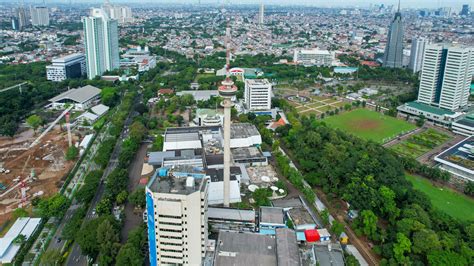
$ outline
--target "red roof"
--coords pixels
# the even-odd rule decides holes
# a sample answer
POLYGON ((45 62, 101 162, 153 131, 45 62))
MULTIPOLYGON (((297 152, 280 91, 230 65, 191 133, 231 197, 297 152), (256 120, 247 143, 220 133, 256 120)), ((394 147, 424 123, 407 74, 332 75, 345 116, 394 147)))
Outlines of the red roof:
POLYGON ((304 230, 305 237, 307 242, 316 242, 320 240, 320 236, 318 231, 315 229, 304 230))
POLYGON ((158 95, 172 94, 175 92, 171 89, 162 89, 158 90, 158 95))
POLYGON ((377 62, 373 61, 363 61, 362 60, 361 65, 363 65, 371 67, 378 67, 379 65, 377 62))
POLYGON ((141 178, 139 182, 139 184, 144 185, 146 185, 148 183, 148 179, 146 178, 141 178))

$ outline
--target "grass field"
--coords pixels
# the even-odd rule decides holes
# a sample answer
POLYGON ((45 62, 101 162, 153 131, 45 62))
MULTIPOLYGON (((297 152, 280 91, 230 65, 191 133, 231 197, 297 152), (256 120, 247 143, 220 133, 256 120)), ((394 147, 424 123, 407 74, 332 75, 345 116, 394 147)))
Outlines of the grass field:
POLYGON ((459 219, 463 221, 474 221, 474 200, 465 195, 456 192, 448 188, 440 188, 435 186, 428 180, 424 178, 410 175, 406 175, 406 177, 413 185, 415 189, 420 191, 426 194, 431 201, 434 207, 438 209, 455 218, 459 219))
POLYGON ((429 129, 425 131, 411 136, 407 139, 391 147, 395 151, 400 154, 406 156, 413 158, 416 158, 422 155, 445 142, 450 138, 449 136, 436 130, 432 129, 429 129))
POLYGON ((394 118, 395 117, 386 116, 377 112, 366 109, 357 109, 352 111, 342 113, 338 115, 327 117, 323 121, 332 127, 340 129, 346 132, 368 140, 372 140, 381 143, 388 138, 396 137, 400 133, 412 130, 417 127, 405 121, 394 118))

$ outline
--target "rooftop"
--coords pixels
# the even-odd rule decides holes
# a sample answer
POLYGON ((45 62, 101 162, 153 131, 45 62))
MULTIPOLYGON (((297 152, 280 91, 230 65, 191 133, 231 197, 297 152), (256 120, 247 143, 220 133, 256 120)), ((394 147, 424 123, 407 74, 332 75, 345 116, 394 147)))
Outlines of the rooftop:
POLYGON ((234 139, 242 138, 246 138, 254 136, 260 136, 260 135, 257 129, 254 124, 248 123, 235 123, 231 124, 231 138, 234 139))
POLYGON ((296 207, 304 206, 303 205, 300 199, 296 197, 297 198, 281 199, 273 200, 271 204, 275 207, 287 208, 296 207))
POLYGON ((243 210, 239 209, 223 208, 219 208, 209 207, 208 210, 208 218, 211 219, 220 219, 225 220, 242 221, 255 222, 256 218, 256 215, 254 210, 243 210))
POLYGON ((246 79, 245 82, 249 85, 271 85, 271 83, 266 79, 246 79))
POLYGON ((470 127, 474 127, 474 119, 469 116, 473 116, 471 115, 469 115, 462 119, 455 122, 455 123, 470 127))
POLYGON ((67 63, 69 61, 80 59, 82 58, 85 59, 85 55, 80 53, 76 53, 74 54, 66 55, 61 57, 53 58, 52 63, 67 63))
POLYGON ((344 259, 342 249, 333 245, 330 251, 328 246, 326 245, 314 245, 313 248, 314 251, 316 256, 316 259, 319 265, 332 266, 344 266, 344 259))
POLYGON ((294 266, 300 264, 298 244, 297 243, 296 235, 294 230, 286 228, 276 228, 276 232, 277 254, 278 266, 294 266))
POLYGON ((256 147, 244 147, 242 148, 236 148, 231 150, 232 155, 234 160, 238 160, 255 158, 259 158, 264 157, 261 151, 256 147))
POLYGON ((260 221, 261 223, 274 224, 284 224, 284 217, 283 210, 282 208, 274 207, 261 207, 260 210, 260 221))
POLYGON ((452 147, 443 152, 435 157, 435 161, 440 162, 459 169, 471 173, 469 174, 474 174, 474 135, 459 142, 452 147))
POLYGON ((179 177, 169 175, 162 177, 158 177, 158 170, 150 180, 147 185, 150 190, 155 193, 178 194, 187 195, 195 192, 201 190, 202 183, 207 183, 207 181, 200 178, 194 178, 189 176, 179 177))
POLYGON ((313 219, 307 210, 303 207, 299 207, 295 208, 291 208, 288 212, 289 215, 291 219, 295 226, 306 225, 316 225, 315 221, 313 219))
POLYGON ((53 102, 57 102, 64 99, 68 99, 78 103, 83 103, 100 94, 101 90, 93 86, 89 85, 75 89, 72 89, 68 90, 53 98, 48 101, 53 102))
MULTIPOLYGON (((209 168, 211 169, 206 169, 206 173, 209 177, 210 175, 211 182, 218 182, 223 181, 223 169, 219 169, 209 168)), ((236 180, 237 178, 237 176, 241 175, 241 171, 240 167, 230 167, 230 171, 231 175, 230 180, 236 180)))
POLYGON ((444 109, 436 107, 421 103, 417 102, 407 102, 406 105, 412 108, 413 108, 426 112, 439 115, 453 115, 456 113, 449 110, 444 109))
POLYGON ((216 249, 216 253, 214 261, 214 265, 220 265, 247 266, 252 265, 267 266, 272 266, 277 265, 276 242, 274 236, 265 235, 250 233, 244 233, 225 231, 220 231, 216 249))

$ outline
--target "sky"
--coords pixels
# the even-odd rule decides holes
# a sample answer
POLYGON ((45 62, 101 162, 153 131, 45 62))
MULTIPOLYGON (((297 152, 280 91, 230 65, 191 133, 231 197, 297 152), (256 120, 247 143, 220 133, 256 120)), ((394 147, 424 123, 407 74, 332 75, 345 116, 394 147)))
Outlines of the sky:
MULTIPOLYGON (((315 6, 320 7, 367 7, 371 4, 397 5, 399 0, 290 0, 292 1, 285 0, 201 0, 201 3, 219 3, 222 1, 229 3, 244 4, 257 4, 262 2, 266 5, 287 5, 291 3, 293 5, 298 4, 315 6)), ((428 8, 449 7, 457 9, 461 9, 463 4, 469 4, 473 9, 474 5, 474 0, 401 0, 401 4, 402 8, 428 8)), ((183 4, 188 3, 196 4, 200 0, 110 0, 111 3, 170 3, 168 4, 177 3, 183 4)), ((77 3, 83 2, 86 3, 97 3, 104 2, 101 0, 72 0, 72 2, 77 3)), ((69 2, 69 0, 44 0, 49 3, 69 2)), ((23 0, 27 3, 42 3, 43 0, 23 0)), ((20 0, 0 0, 0 2, 17 2, 20 0)))

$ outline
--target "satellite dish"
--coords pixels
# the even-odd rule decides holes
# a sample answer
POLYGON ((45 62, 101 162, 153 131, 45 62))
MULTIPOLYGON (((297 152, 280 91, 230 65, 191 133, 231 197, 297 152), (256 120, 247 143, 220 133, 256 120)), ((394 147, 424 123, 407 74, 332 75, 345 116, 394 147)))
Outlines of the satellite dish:
POLYGON ((284 189, 279 189, 279 191, 278 189, 279 193, 283 194, 284 193, 284 189))
POLYGON ((266 176, 262 176, 261 179, 263 182, 271 182, 271 181, 270 177, 266 176))
POLYGON ((279 188, 275 186, 271 186, 270 189, 273 191, 278 191, 279 189, 279 188))
POLYGON ((249 191, 254 192, 259 188, 258 186, 251 184, 253 185, 249 185, 248 187, 249 191))

